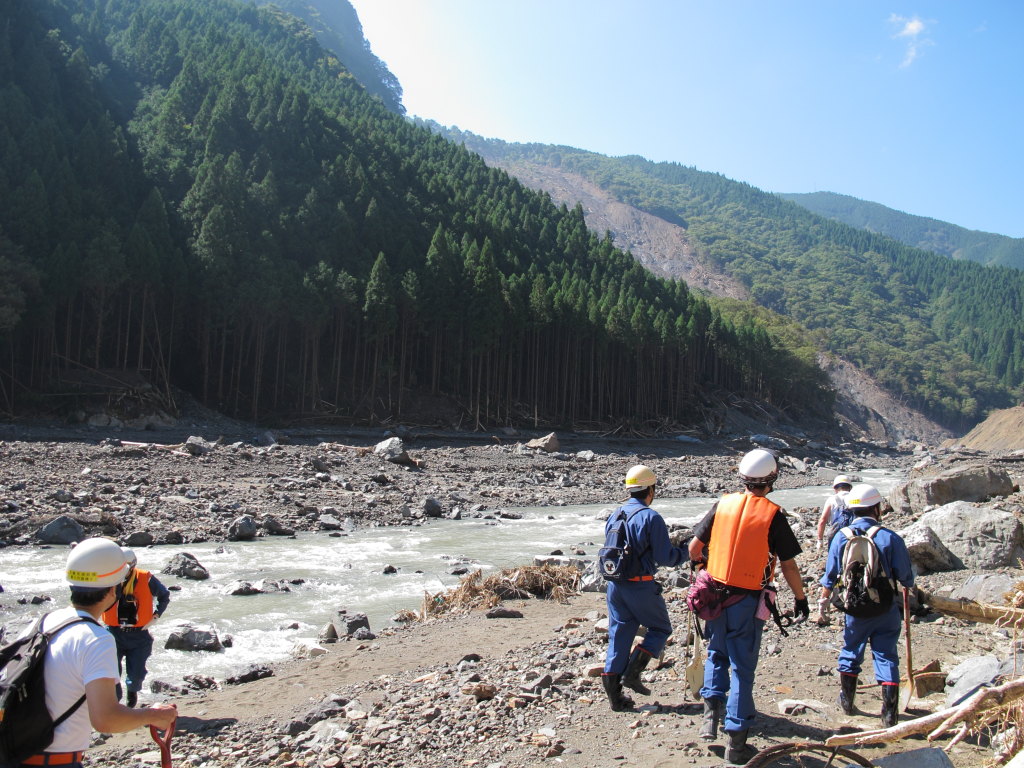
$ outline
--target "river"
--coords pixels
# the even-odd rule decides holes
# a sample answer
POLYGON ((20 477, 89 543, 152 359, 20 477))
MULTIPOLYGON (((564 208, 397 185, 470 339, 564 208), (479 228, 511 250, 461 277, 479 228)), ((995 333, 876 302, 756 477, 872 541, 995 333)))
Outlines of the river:
MULTIPOLYGON (((187 673, 206 675, 221 680, 259 663, 271 663, 288 657, 296 643, 313 644, 320 629, 342 608, 367 613, 373 631, 389 625, 391 616, 403 609, 418 610, 425 592, 434 593, 455 585, 460 577, 450 574, 454 561, 467 560, 472 569, 492 570, 531 563, 533 556, 580 545, 592 557, 603 538, 602 520, 610 505, 517 508, 520 520, 439 519, 407 527, 367 528, 337 537, 304 533, 294 538, 270 537, 249 543, 233 542, 164 546, 137 550, 140 566, 153 571, 173 591, 167 615, 153 624, 154 652, 149 663, 149 678, 176 683, 187 673), (162 649, 171 629, 184 622, 215 626, 220 635, 231 634, 234 646, 221 653, 193 653, 162 649), (173 555, 189 551, 211 572, 210 580, 198 582, 158 573, 173 555), (244 596, 226 596, 223 589, 235 580, 257 581, 261 579, 296 581, 290 592, 244 596), (397 568, 395 575, 382 573, 387 564, 397 568)), ((12 631, 30 617, 65 604, 63 569, 67 551, 61 548, 9 547, 0 551, 0 602, 4 623, 12 631), (39 606, 19 605, 17 599, 49 594, 54 600, 39 606)), ((710 507, 714 498, 658 499, 653 505, 669 523, 694 524, 710 507)), ((819 507, 832 491, 826 485, 774 491, 771 498, 786 508, 819 507)), ((886 493, 901 479, 890 470, 863 470, 858 476, 886 493)), ((810 537, 816 518, 805 521, 801 539, 810 537)))

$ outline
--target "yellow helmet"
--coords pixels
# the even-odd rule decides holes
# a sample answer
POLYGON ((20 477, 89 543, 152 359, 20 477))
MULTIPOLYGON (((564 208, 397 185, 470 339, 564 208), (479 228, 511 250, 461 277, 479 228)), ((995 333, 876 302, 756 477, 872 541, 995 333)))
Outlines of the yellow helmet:
POLYGON ((627 472, 625 480, 625 488, 631 492, 639 490, 655 485, 657 480, 655 473, 649 467, 642 465, 636 465, 627 472))

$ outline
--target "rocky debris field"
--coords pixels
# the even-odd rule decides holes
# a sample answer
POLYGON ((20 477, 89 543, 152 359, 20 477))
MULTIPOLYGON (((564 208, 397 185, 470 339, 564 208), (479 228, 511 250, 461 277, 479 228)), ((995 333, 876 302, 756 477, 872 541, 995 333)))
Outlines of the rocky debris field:
MULTIPOLYGON (((585 592, 566 601, 506 599, 507 618, 488 618, 484 611, 440 617, 382 631, 372 640, 344 637, 303 659, 176 699, 180 715, 172 747, 175 767, 255 766, 309 767, 472 766, 504 768, 553 764, 583 767, 721 765, 725 742, 705 743, 697 737, 702 706, 684 684, 689 632, 681 572, 662 572, 676 632, 658 668, 644 674, 654 695, 637 697, 634 711, 610 712, 598 676, 606 648, 604 595, 585 592)), ((292 530, 317 530, 333 536, 337 526, 415 524, 435 515, 495 515, 521 505, 608 502, 620 499, 623 471, 640 461, 654 467, 665 496, 707 495, 735 488, 734 465, 752 441, 710 444, 673 441, 616 441, 587 436, 559 436, 559 446, 528 447, 529 438, 464 439, 403 435, 402 452, 374 453, 392 435, 371 434, 265 445, 194 438, 162 447, 111 437, 90 442, 6 440, 0 445, 0 501, 5 507, 0 538, 13 546, 37 543, 44 526, 65 517, 88 534, 106 533, 126 543, 148 535, 154 542, 224 540, 240 517, 250 516, 257 536, 292 530)), ((925 526, 950 555, 944 570, 920 577, 922 588, 995 602, 1022 577, 1016 562, 1007 561, 1024 543, 1019 461, 997 462, 1000 457, 916 449, 913 453, 870 444, 832 448, 819 445, 791 446, 783 455, 782 487, 830 482, 835 473, 882 466, 907 468, 908 485, 893 495, 898 510, 882 522, 898 530, 962 502, 999 516, 1008 536, 977 560, 986 531, 972 531, 958 509, 952 510, 954 533, 938 515, 925 526), (965 487, 984 495, 987 482, 1005 489, 1004 479, 987 471, 997 465, 1013 478, 1008 491, 995 499, 964 501, 965 487)), ((877 728, 880 696, 866 672, 856 717, 844 717, 835 704, 842 621, 835 615, 828 626, 800 622, 783 638, 771 622, 766 628, 755 693, 759 716, 750 740, 758 748, 794 740, 822 740, 838 730, 877 728)), ((1016 644, 1007 630, 922 611, 911 626, 915 669, 935 660, 953 680, 962 666, 984 658, 989 680, 1013 670, 1016 644)), ((145 731, 98 737, 87 759, 91 765, 123 765, 160 760, 145 731)), ((956 768, 982 765, 994 756, 986 740, 968 739, 949 751, 956 768)), ((824 560, 808 545, 799 560, 813 605, 824 560)), ((946 707, 948 691, 912 700, 907 718, 946 707)), ((929 744, 916 739, 856 750, 871 759, 929 744)), ((812 542, 817 510, 791 510, 805 546, 812 542)), ((793 596, 783 587, 779 605, 790 609, 793 596)), ((943 554, 935 547, 914 556, 943 554)))
MULTIPOLYGON (((3 440, 0 444, 0 542, 8 544, 66 544, 91 534, 111 536, 130 546, 240 539, 305 531, 338 532, 365 525, 406 525, 432 517, 479 517, 515 514, 510 507, 615 502, 623 498, 622 479, 630 465, 648 463, 658 475, 661 497, 709 496, 735 487, 735 462, 754 445, 748 440, 711 444, 673 440, 633 441, 576 435, 535 438, 502 436, 400 436, 369 432, 344 439, 290 438, 264 445, 190 435, 179 443, 144 442, 113 437, 83 441, 3 440)), ((907 454, 875 444, 831 448, 819 443, 789 448, 778 487, 828 483, 836 472, 904 464, 907 454)))

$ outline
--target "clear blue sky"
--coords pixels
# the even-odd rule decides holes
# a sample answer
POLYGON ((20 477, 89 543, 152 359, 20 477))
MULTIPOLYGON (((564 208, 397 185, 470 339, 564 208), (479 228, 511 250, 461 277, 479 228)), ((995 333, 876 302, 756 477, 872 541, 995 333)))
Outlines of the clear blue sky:
POLYGON ((674 161, 777 192, 834 191, 970 228, 1024 237, 1024 3, 1017 0, 891 0, 490 0, 352 0, 372 48, 401 82, 408 113, 506 141, 563 144, 611 155, 637 154, 656 161, 674 161))

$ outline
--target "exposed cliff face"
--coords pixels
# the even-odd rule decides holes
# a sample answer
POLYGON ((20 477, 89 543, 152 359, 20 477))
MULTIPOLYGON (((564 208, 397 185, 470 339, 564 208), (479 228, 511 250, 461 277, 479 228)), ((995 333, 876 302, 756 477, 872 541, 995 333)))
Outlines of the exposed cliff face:
POLYGON ((534 163, 487 158, 488 165, 505 170, 530 188, 546 191, 555 203, 573 207, 578 202, 582 205, 588 227, 598 233, 610 232, 617 247, 628 251, 654 274, 664 278, 683 279, 691 287, 715 296, 743 299, 748 298, 747 291, 739 282, 720 272, 703 260, 693 249, 686 229, 618 201, 595 184, 578 175, 550 166, 534 163))
POLYGON ((994 452, 1010 452, 1024 450, 1024 403, 1015 407, 994 412, 983 422, 976 426, 962 438, 953 442, 969 448, 994 452))

